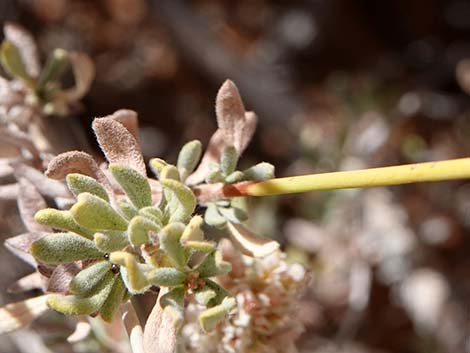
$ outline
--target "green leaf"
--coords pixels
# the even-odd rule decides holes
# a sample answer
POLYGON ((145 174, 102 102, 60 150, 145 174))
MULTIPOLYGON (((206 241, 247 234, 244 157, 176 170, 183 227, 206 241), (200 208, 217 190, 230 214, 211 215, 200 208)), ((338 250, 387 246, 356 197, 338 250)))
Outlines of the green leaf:
POLYGON ((234 172, 236 168, 238 161, 238 155, 236 150, 234 146, 226 146, 223 150, 221 155, 220 164, 221 170, 224 176, 227 176, 234 172))
POLYGON ((218 251, 214 251, 206 256, 199 266, 195 270, 200 273, 200 277, 204 278, 222 275, 224 275, 230 272, 232 267, 230 263, 223 260, 221 253, 218 251))
POLYGON ((208 173, 205 179, 206 183, 211 184, 215 183, 224 182, 225 180, 223 175, 221 171, 217 169, 215 170, 213 170, 208 173))
POLYGON ((156 224, 160 227, 164 226, 163 225, 163 220, 162 222, 163 216, 162 211, 158 208, 151 206, 147 207, 145 207, 139 210, 139 214, 147 218, 156 224))
POLYGON ((215 248, 215 244, 211 242, 205 241, 188 241, 184 243, 184 248, 190 251, 194 252, 196 251, 201 252, 208 253, 212 252, 215 248))
POLYGON ((60 78, 60 77, 65 71, 68 67, 70 63, 69 60, 69 56, 67 51, 63 49, 57 48, 49 55, 48 59, 44 68, 38 80, 36 88, 39 91, 43 89, 47 84, 47 83, 52 82, 60 78))
POLYGON ((169 222, 186 222, 192 214, 196 206, 196 198, 192 191, 186 186, 176 180, 166 179, 161 180, 163 188, 164 195, 167 202, 167 207, 170 214, 169 222))
POLYGON ((100 314, 103 320, 109 323, 112 321, 120 305, 123 301, 126 290, 126 288, 120 276, 117 276, 112 288, 106 300, 102 306, 100 310, 100 314))
POLYGON ((6 40, 1 44, 0 53, 0 60, 3 67, 11 76, 21 79, 28 83, 31 86, 33 83, 33 79, 28 73, 23 60, 20 53, 19 49, 12 43, 6 40))
POLYGON ((219 213, 218 208, 214 203, 207 204, 207 208, 204 215, 204 221, 209 225, 216 227, 223 227, 226 223, 226 219, 219 213))
POLYGON ((184 286, 179 286, 172 289, 161 297, 159 302, 162 307, 162 308, 166 308, 167 306, 171 306, 182 312, 184 304, 185 289, 184 286))
POLYGON ((159 234, 161 247, 165 252, 174 265, 181 268, 185 266, 188 259, 186 252, 180 242, 180 239, 183 233, 185 226, 181 223, 171 223, 166 226, 161 230, 159 234))
POLYGON ((130 221, 128 229, 129 239, 132 245, 139 246, 143 244, 147 244, 151 242, 149 234, 149 231, 156 233, 160 230, 160 227, 156 225, 156 224, 141 216, 136 216, 130 221))
POLYGON ((158 158, 154 158, 149 161, 149 165, 154 174, 158 177, 156 178, 160 178, 160 174, 162 170, 168 163, 162 159, 158 158))
POLYGON ((58 230, 70 231, 83 236, 89 239, 93 239, 93 231, 87 229, 79 225, 74 219, 69 211, 64 211, 48 208, 49 209, 40 210, 35 214, 34 219, 38 224, 46 225, 58 230))
POLYGON ((118 206, 121 212, 127 220, 131 220, 131 219, 139 214, 139 211, 130 203, 127 200, 123 199, 119 199, 117 202, 117 206, 118 206))
POLYGON ((96 263, 89 266, 78 273, 72 280, 69 285, 70 292, 75 295, 79 297, 85 297, 90 296, 94 289, 99 286, 104 277, 108 274, 112 266, 112 264, 108 261, 101 261, 96 263))
POLYGON ((116 212, 109 203, 94 195, 89 193, 81 193, 77 198, 77 202, 70 210, 76 222, 87 228, 95 230, 119 230, 123 231, 127 230, 127 221, 116 212))
POLYGON ((183 283, 186 277, 185 274, 171 267, 165 268, 157 268, 151 271, 147 275, 147 280, 152 284, 158 286, 162 286, 171 287, 179 285, 183 283))
POLYGON ((126 247, 129 243, 127 232, 119 231, 106 231, 102 233, 94 233, 94 241, 97 248, 103 252, 108 253, 121 250, 126 247))
POLYGON ((123 269, 121 266, 121 273, 125 284, 127 288, 131 293, 136 294, 141 293, 147 290, 150 286, 147 280, 142 266, 139 266, 134 256, 127 252, 122 251, 118 251, 110 254, 109 260, 113 263, 124 267, 123 269))
POLYGON ((247 169, 243 172, 245 181, 246 180, 257 181, 261 181, 274 178, 275 168, 272 164, 266 162, 262 162, 262 163, 257 164, 247 169))
POLYGON ((218 284, 215 282, 211 280, 206 278, 205 281, 205 285, 212 289, 216 294, 216 296, 211 299, 210 300, 207 304, 207 307, 212 307, 221 304, 222 302, 225 298, 230 296, 230 293, 218 284))
POLYGON ((230 174, 225 178, 225 182, 229 184, 235 183, 240 181, 244 179, 244 173, 240 171, 234 171, 234 172, 230 174))
POLYGON ((121 186, 130 200, 137 209, 151 205, 152 201, 151 189, 149 184, 147 178, 135 170, 127 166, 121 165, 111 164, 109 168, 113 175, 116 180, 121 186))
POLYGON ((180 181, 180 175, 178 170, 175 166, 171 165, 167 165, 165 166, 164 166, 160 173, 159 180, 161 181, 166 179, 177 180, 175 181, 180 181))
POLYGON ((203 223, 203 219, 201 216, 197 215, 192 217, 185 229, 181 237, 181 241, 183 242, 190 241, 201 241, 204 239, 204 235, 201 229, 202 223, 203 223))
POLYGON ((205 332, 209 332, 213 330, 216 326, 219 323, 223 320, 230 310, 231 310, 236 306, 236 302, 234 298, 229 297, 224 299, 222 303, 218 305, 206 310, 201 313, 199 317, 199 321, 201 326, 205 332))
POLYGON ((193 140, 185 144, 182 148, 178 156, 177 167, 181 177, 182 182, 193 172, 199 161, 201 156, 202 151, 202 147, 201 142, 197 140, 193 140))
POLYGON ((195 298, 196 300, 200 305, 207 306, 207 305, 211 299, 215 298, 217 294, 216 293, 213 289, 206 285, 198 287, 194 292, 195 292, 195 298))
POLYGON ((106 191, 102 185, 97 181, 93 178, 82 174, 76 173, 72 173, 67 175, 66 180, 67 185, 70 191, 76 196, 82 193, 87 192, 97 196, 108 202, 109 202, 109 197, 106 191))
POLYGON ((38 240, 31 245, 30 252, 39 262, 47 264, 54 265, 88 259, 94 259, 103 257, 105 254, 98 250, 93 242, 79 235, 72 233, 53 233, 55 234, 50 234, 38 240))
POLYGON ((92 296, 88 298, 79 298, 74 295, 69 295, 65 296, 61 295, 53 295, 49 296, 47 303, 53 309, 67 315, 87 315, 98 311, 105 302, 111 291, 116 277, 112 273, 108 273, 102 281, 99 290, 92 296))

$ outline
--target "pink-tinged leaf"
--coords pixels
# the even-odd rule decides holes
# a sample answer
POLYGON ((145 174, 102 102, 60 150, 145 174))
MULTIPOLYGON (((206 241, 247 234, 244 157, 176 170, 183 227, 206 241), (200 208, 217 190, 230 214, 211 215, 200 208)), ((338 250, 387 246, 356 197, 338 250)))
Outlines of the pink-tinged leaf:
POLYGON ((237 130, 237 135, 235 147, 236 147, 239 157, 243 153, 248 145, 251 141, 255 132, 257 124, 257 117, 255 113, 250 111, 245 113, 245 118, 239 130, 237 130))
POLYGON ((109 163, 126 165, 136 170, 143 175, 147 176, 144 160, 138 142, 125 126, 111 117, 105 117, 103 118, 97 118, 94 120, 92 125, 96 135, 99 144, 109 163))
POLYGON ((87 338, 90 334, 92 329, 90 324, 88 322, 86 316, 80 316, 75 328, 74 332, 69 336, 68 335, 67 341, 70 343, 76 343, 81 341, 87 338))
POLYGON ((41 289, 45 291, 45 278, 38 272, 34 272, 26 276, 13 283, 7 290, 10 293, 18 293, 32 290, 37 289, 41 289))
POLYGON ((0 308, 0 334, 10 332, 23 327, 31 323, 35 319, 49 309, 46 303, 49 295, 41 296, 25 300, 21 302, 12 303, 0 308))
POLYGON ((69 52, 69 58, 74 76, 75 82, 75 86, 62 92, 61 94, 64 95, 66 100, 72 102, 77 101, 83 97, 89 90, 94 78, 95 74, 95 67, 92 61, 89 56, 84 53, 78 52, 69 52))
POLYGON ((17 200, 19 192, 19 186, 16 182, 15 184, 9 184, 0 186, 0 200, 17 200))
POLYGON ((48 178, 42 173, 34 168, 27 165, 23 163, 13 163, 11 164, 14 169, 15 178, 20 179, 24 178, 34 185, 40 194, 54 198, 58 197, 65 198, 71 198, 72 196, 64 184, 55 180, 52 180, 48 178))
POLYGON ((31 77, 36 78, 39 76, 40 71, 40 67, 37 47, 33 38, 30 33, 20 26, 16 24, 10 23, 6 23, 4 26, 4 31, 5 39, 11 42, 19 49, 21 57, 25 65, 26 70, 31 77))
POLYGON ((226 144, 224 140, 224 135, 222 130, 218 129, 212 136, 210 140, 207 148, 197 169, 185 180, 186 184, 191 185, 196 185, 204 181, 206 177, 210 170, 210 165, 213 163, 218 163, 220 158, 221 153, 226 144))
POLYGON ((132 350, 132 353, 144 353, 143 338, 143 332, 142 327, 140 323, 132 303, 128 301, 121 306, 122 320, 126 329, 129 339, 132 350))
POLYGON ((182 324, 182 318, 171 305, 166 306, 164 310, 159 302, 162 297, 168 291, 162 288, 160 291, 158 298, 154 307, 147 320, 144 331, 143 340, 144 353, 176 353, 178 334, 182 324))
POLYGON ((5 247, 15 255, 24 261, 33 266, 37 266, 37 263, 33 256, 28 252, 33 242, 35 242, 50 233, 38 232, 33 232, 31 233, 26 233, 10 238, 6 239, 4 243, 5 247))
POLYGON ((32 183, 26 179, 22 178, 19 181, 20 190, 19 188, 18 207, 23 223, 30 232, 52 232, 52 229, 49 227, 38 223, 34 220, 34 216, 38 211, 47 207, 47 205, 44 199, 32 183))
POLYGON ((47 292, 60 293, 67 293, 69 290, 69 285, 72 280, 75 276, 81 270, 80 266, 76 263, 68 263, 66 264, 58 265, 53 271, 51 276, 48 282, 47 288, 47 292))
POLYGON ((226 80, 219 90, 216 99, 216 112, 218 127, 223 132, 227 145, 236 145, 236 137, 238 126, 245 118, 245 109, 236 85, 231 80, 226 80))
POLYGON ((236 224, 229 222, 227 222, 229 233, 231 239, 236 248, 246 255, 254 257, 263 257, 268 255, 276 251, 279 247, 279 243, 275 241, 270 239, 257 236, 251 232, 241 224, 236 224))
POLYGON ((51 160, 45 173, 47 177, 58 180, 63 180, 68 174, 75 173, 83 174, 93 178, 103 185, 108 192, 112 191, 111 185, 108 179, 104 173, 99 167, 91 155, 81 151, 70 151, 60 154, 51 160))
POLYGON ((113 113, 110 117, 115 120, 122 124, 133 136, 139 143, 139 132, 138 117, 136 112, 132 110, 126 109, 120 109, 113 113))

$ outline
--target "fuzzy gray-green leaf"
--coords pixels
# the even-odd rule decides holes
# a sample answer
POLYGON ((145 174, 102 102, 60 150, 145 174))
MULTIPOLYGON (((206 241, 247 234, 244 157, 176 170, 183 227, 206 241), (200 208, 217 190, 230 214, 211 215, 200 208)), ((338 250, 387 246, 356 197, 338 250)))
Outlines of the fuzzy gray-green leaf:
POLYGON ((187 255, 180 241, 182 235, 185 227, 183 223, 171 223, 166 226, 160 231, 159 235, 160 239, 161 247, 174 264, 174 265, 178 267, 182 267, 186 265, 187 259, 187 255))
POLYGON ((201 142, 197 140, 193 140, 185 144, 182 148, 178 156, 177 165, 182 181, 183 181, 193 172, 199 161, 201 156, 202 148, 201 142))
POLYGON ((154 158, 149 161, 149 165, 154 174, 158 177, 156 178, 160 178, 160 174, 163 169, 168 163, 162 159, 158 158, 154 158))
POLYGON ((248 219, 246 212, 239 208, 233 207, 229 207, 227 208, 223 207, 219 207, 218 210, 221 215, 227 220, 234 223, 240 223, 248 219))
POLYGON ((117 276, 112 288, 106 300, 102 306, 100 310, 100 314, 104 321, 108 322, 108 323, 112 321, 119 307, 123 300, 124 295, 126 291, 126 288, 120 276, 117 276))
POLYGON ((199 321, 201 326, 205 332, 211 331, 215 328, 217 324, 223 320, 230 310, 231 310, 236 306, 236 302, 234 298, 230 297, 225 298, 221 304, 213 307, 202 312, 199 317, 199 321))
POLYGON ((51 295, 48 299, 47 304, 53 309, 67 315, 87 315, 98 311, 105 302, 111 291, 116 277, 112 273, 108 273, 102 281, 100 286, 96 293, 92 296, 87 298, 79 298, 74 295, 69 295, 65 296, 61 295, 51 295))
POLYGON ((132 245, 137 246, 150 243, 149 231, 156 233, 159 231, 160 227, 153 222, 141 216, 136 216, 130 221, 128 229, 129 239, 132 245))
POLYGON ((220 164, 221 170, 225 177, 226 176, 227 176, 234 172, 236 168, 238 161, 238 155, 236 150, 234 146, 226 146, 222 152, 221 157, 220 164))
POLYGON ((67 175, 66 180, 67 185, 70 191, 76 196, 84 192, 87 192, 97 196, 108 202, 109 202, 109 198, 107 193, 103 186, 97 181, 93 178, 82 174, 76 173, 72 173, 67 175))
POLYGON ((77 202, 70 210, 77 223, 87 228, 95 230, 119 230, 123 231, 127 229, 127 221, 114 210, 109 203, 94 195, 89 193, 82 193, 77 198, 77 202))
POLYGON ((92 291, 99 285, 111 268, 112 264, 108 261, 101 261, 96 263, 89 266, 81 271, 74 277, 70 283, 69 288, 71 293, 80 297, 84 297, 89 296, 92 291))
POLYGON ((119 199, 117 202, 117 207, 118 205, 119 209, 124 216, 127 220, 130 220, 137 215, 138 215, 139 212, 131 203, 124 199, 119 199))
POLYGON ((273 165, 269 163, 265 162, 263 162, 255 165, 247 169, 243 172, 244 174, 244 179, 246 180, 257 181, 261 181, 274 178, 275 169, 273 165))
POLYGON ((137 171, 127 166, 121 165, 111 164, 109 167, 114 177, 124 190, 126 194, 135 207, 139 209, 143 207, 150 206, 152 202, 151 194, 151 190, 150 186, 146 177, 142 175, 137 171))
POLYGON ((37 223, 49 226, 55 229, 74 232, 87 238, 92 240, 94 232, 87 229, 81 226, 75 221, 73 217, 69 211, 55 210, 57 209, 48 208, 39 211, 35 214, 34 218, 37 223))
POLYGON ((129 241, 128 237, 127 232, 121 231, 107 231, 103 232, 99 232, 94 234, 94 241, 97 248, 103 252, 108 253, 121 250, 128 245, 129 245, 129 241))
POLYGON ((72 233, 53 233, 55 234, 50 234, 38 240, 31 245, 30 252, 39 262, 52 265, 77 261, 78 260, 101 258, 105 254, 98 250, 93 242, 79 235, 72 233))
POLYGON ((167 206, 170 214, 169 222, 186 222, 189 218, 193 212, 196 206, 196 198, 192 191, 186 186, 176 180, 166 179, 161 180, 163 188, 165 198, 167 202, 167 206))
POLYGON ((214 251, 207 255, 201 263, 196 269, 197 272, 201 275, 199 276, 205 278, 210 277, 227 274, 231 271, 231 265, 229 262, 223 261, 221 253, 218 251, 214 251))
POLYGON ((196 300, 200 305, 207 306, 207 305, 211 299, 215 298, 217 294, 216 293, 213 289, 206 285, 202 286, 201 286, 194 291, 195 293, 195 298, 196 300))
POLYGON ((179 285, 183 283, 186 277, 185 274, 173 268, 169 267, 163 267, 161 268, 157 268, 151 271, 147 274, 147 278, 150 283, 157 286, 162 286, 171 287, 179 285))

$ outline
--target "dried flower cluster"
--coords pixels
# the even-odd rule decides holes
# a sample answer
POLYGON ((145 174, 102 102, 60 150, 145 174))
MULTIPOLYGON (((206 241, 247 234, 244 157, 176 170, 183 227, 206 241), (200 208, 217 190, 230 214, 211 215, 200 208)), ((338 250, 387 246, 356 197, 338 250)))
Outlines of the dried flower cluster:
POLYGON ((221 199, 216 201, 204 194, 203 184, 212 184, 216 189, 231 183, 247 180, 264 180, 274 177, 274 168, 269 163, 261 163, 242 171, 237 170, 238 159, 250 141, 256 125, 256 115, 245 110, 237 89, 231 81, 226 81, 217 95, 216 110, 219 129, 215 132, 203 157, 201 143, 195 140, 183 145, 175 166, 159 158, 150 159, 149 166, 158 179, 149 178, 139 146, 137 114, 129 110, 121 110, 108 117, 94 119, 93 128, 100 146, 109 164, 98 165, 90 155, 76 151, 60 154, 49 162, 46 174, 62 191, 62 196, 72 204, 70 208, 64 203, 64 210, 48 208, 38 189, 25 178, 21 181, 24 189, 19 199, 21 212, 30 232, 7 240, 8 248, 37 268, 37 272, 21 280, 24 288, 41 287, 47 294, 8 307, 0 313, 3 320, 2 331, 11 330, 26 324, 49 307, 68 315, 99 315, 108 323, 115 318, 120 306, 128 301, 131 296, 147 292, 159 292, 157 302, 147 321, 141 340, 130 340, 134 350, 142 349, 146 352, 173 352, 185 345, 181 331, 188 306, 192 313, 197 306, 197 325, 191 320, 191 330, 198 331, 197 337, 203 337, 211 331, 224 342, 234 339, 233 350, 249 352, 248 340, 267 351, 278 341, 272 337, 282 331, 291 348, 301 328, 288 317, 295 309, 295 301, 305 284, 304 271, 293 273, 280 257, 277 242, 255 236, 241 223, 248 218, 242 201, 221 199), (211 234, 211 227, 232 240, 237 250, 221 252, 211 234), (195 213, 197 204, 205 209, 204 217, 195 213), (249 255, 235 265, 233 261, 242 254, 249 255), (235 308, 236 315, 227 320, 227 314, 235 308), (20 308, 32 308, 33 315, 20 308), (68 190, 63 190, 65 180, 68 190))

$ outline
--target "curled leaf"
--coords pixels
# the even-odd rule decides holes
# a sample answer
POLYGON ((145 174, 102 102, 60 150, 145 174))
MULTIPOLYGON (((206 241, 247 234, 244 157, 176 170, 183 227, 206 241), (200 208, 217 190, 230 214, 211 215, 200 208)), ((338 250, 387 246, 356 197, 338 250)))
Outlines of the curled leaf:
POLYGON ((100 310, 100 314, 104 321, 108 322, 108 323, 112 321, 119 307, 123 300, 124 295, 126 291, 126 288, 120 276, 117 276, 110 293, 107 298, 100 310))
POLYGON ((166 201, 167 201, 168 207, 170 214, 170 222, 184 222, 190 217, 194 210, 196 206, 196 198, 191 190, 186 186, 176 180, 166 179, 161 180, 166 201))
POLYGON ((122 251, 118 251, 110 254, 109 260, 113 263, 124 267, 123 269, 121 266, 121 271, 122 277, 127 288, 131 293, 136 294, 143 292, 149 288, 150 286, 144 273, 133 255, 127 252, 122 251))
POLYGON ((218 251, 214 251, 207 255, 201 263, 196 269, 200 276, 204 278, 222 275, 224 275, 230 272, 232 267, 229 262, 223 261, 221 253, 218 251))
POLYGON ((85 320, 87 319, 82 318, 81 320, 77 322, 75 329, 73 333, 67 337, 67 342, 72 343, 76 343, 81 341, 87 338, 90 334, 92 330, 92 328, 90 324, 85 320))
POLYGON ((235 299, 231 297, 226 297, 222 303, 218 305, 206 310, 201 313, 199 317, 199 321, 201 326, 205 332, 209 332, 213 330, 219 322, 221 322, 229 312, 231 310, 237 305, 235 299))
POLYGON ((102 199, 90 193, 82 193, 77 198, 77 202, 70 210, 76 222, 82 226, 94 230, 119 230, 123 231, 127 229, 128 222, 113 209, 111 205, 102 199))
POLYGON ((129 239, 132 245, 137 246, 150 243, 150 239, 149 232, 151 231, 157 233, 160 228, 156 224, 141 216, 136 216, 130 221, 128 229, 129 239))
POLYGON ((47 235, 36 241, 32 244, 30 250, 32 255, 41 263, 53 265, 72 262, 85 259, 91 259, 100 258, 105 255, 97 249, 92 241, 73 233, 55 233, 47 235))
POLYGON ((103 233, 94 233, 94 241, 97 248, 102 251, 108 253, 116 251, 121 250, 129 244, 128 236, 126 232, 116 231, 107 231, 103 233))
POLYGON ((130 203, 127 200, 123 199, 119 199, 117 202, 117 206, 126 219, 130 220, 134 217, 138 215, 139 211, 130 203))
POLYGON ((162 159, 158 158, 154 158, 149 161, 149 163, 150 167, 155 175, 158 177, 156 178, 160 178, 160 174, 164 167, 168 165, 168 163, 162 159))
POLYGON ((123 125, 134 137, 139 142, 139 130, 137 113, 135 111, 127 109, 121 109, 114 112, 114 113, 109 117, 117 121, 123 125))
POLYGON ((192 241, 201 241, 204 239, 204 235, 201 229, 202 223, 203 223, 203 219, 201 216, 197 215, 193 217, 192 217, 188 224, 185 228, 180 240, 183 242, 192 241))
POLYGON ((217 294, 216 293, 213 289, 206 285, 202 286, 201 286, 195 290, 195 298, 196 300, 200 305, 207 306, 207 305, 211 299, 215 298, 217 294))
POLYGON ((72 173, 67 175, 66 180, 67 185, 70 191, 76 196, 84 192, 88 192, 101 198, 104 200, 109 202, 109 198, 107 193, 103 186, 99 183, 93 178, 89 176, 77 173, 72 173))
POLYGON ((184 267, 188 259, 186 252, 180 241, 182 235, 184 230, 184 224, 180 223, 171 223, 166 226, 161 230, 159 234, 161 247, 174 264, 175 266, 180 267, 184 267))
POLYGON ((221 227, 225 225, 226 223, 226 219, 220 214, 217 206, 213 203, 208 203, 206 211, 204 215, 204 221, 209 225, 216 227, 221 227))
POLYGON ((93 296, 86 298, 79 298, 74 295, 69 295, 65 296, 61 295, 51 295, 48 297, 47 304, 53 309, 67 315, 88 315, 99 310, 106 300, 112 289, 116 277, 112 273, 108 273, 102 281, 98 290, 93 296))
POLYGON ((148 206, 150 206, 152 202, 151 189, 146 177, 140 174, 140 173, 133 169, 124 165, 111 164, 109 167, 113 175, 116 180, 124 190, 126 194, 135 207, 138 209, 148 206))
POLYGON ((69 286, 70 292, 78 296, 84 297, 88 296, 92 293, 93 289, 99 285, 103 279, 109 272, 111 268, 112 264, 108 261, 100 261, 89 266, 78 273, 71 281, 69 286))
POLYGON ((34 217, 34 220, 39 224, 45 225, 58 230, 69 231, 83 236, 89 239, 93 239, 93 232, 79 225, 74 219, 69 211, 58 210, 50 208, 46 208, 37 212, 34 217))
POLYGON ((145 177, 146 175, 146 169, 142 154, 138 142, 130 132, 119 122, 110 117, 105 117, 103 118, 96 118, 93 122, 92 126, 100 146, 108 161, 113 164, 126 165, 136 170, 145 177))
POLYGON ((247 229, 241 224, 235 224, 231 222, 227 222, 227 224, 231 240, 234 244, 243 254, 255 257, 263 257, 268 255, 275 251, 279 248, 279 243, 273 240, 256 236, 247 229))
POLYGON ((95 75, 95 68, 93 63, 89 56, 83 53, 77 52, 69 52, 69 58, 74 76, 75 82, 75 86, 60 93, 62 95, 65 97, 66 101, 76 101, 83 97, 89 90, 95 75))

